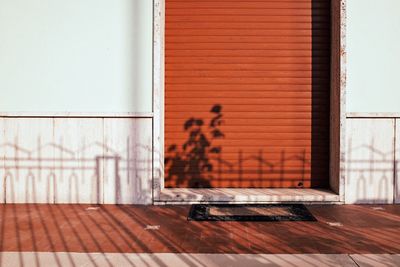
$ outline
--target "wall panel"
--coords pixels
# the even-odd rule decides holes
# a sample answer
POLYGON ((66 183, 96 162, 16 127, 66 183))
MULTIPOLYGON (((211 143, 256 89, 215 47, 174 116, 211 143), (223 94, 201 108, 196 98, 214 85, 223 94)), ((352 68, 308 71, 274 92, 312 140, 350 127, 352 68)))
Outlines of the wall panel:
POLYGON ((103 136, 103 119, 99 118, 88 119, 84 118, 74 118, 70 119, 56 119, 54 127, 54 146, 56 149, 54 160, 57 165, 57 171, 55 177, 55 203, 101 203, 102 199, 98 185, 102 183, 99 179, 102 172, 97 163, 99 158, 102 158, 104 153, 102 144, 103 136))
POLYGON ((104 157, 103 162, 104 166, 102 178, 104 203, 126 204, 133 203, 146 203, 148 204, 152 202, 151 182, 152 164, 152 145, 151 147, 152 129, 151 120, 114 119, 106 118, 104 121, 104 157))
POLYGON ((113 118, 0 118, 0 184, 2 189, 0 193, 0 201, 8 203, 62 203, 149 204, 152 200, 151 186, 152 176, 151 168, 152 126, 152 118, 128 118, 124 119, 113 118))
POLYGON ((346 128, 346 164, 345 203, 393 203, 394 167, 394 119, 348 118, 346 128))
POLYGON ((1 175, 1 179, 5 190, 5 201, 8 203, 52 203, 54 200, 54 158, 53 119, 49 118, 39 118, 34 120, 26 119, 20 119, 16 120, 10 119, 2 119, 2 127, 0 135, 0 145, 2 154, 0 157, 2 167, 0 171, 1 175))

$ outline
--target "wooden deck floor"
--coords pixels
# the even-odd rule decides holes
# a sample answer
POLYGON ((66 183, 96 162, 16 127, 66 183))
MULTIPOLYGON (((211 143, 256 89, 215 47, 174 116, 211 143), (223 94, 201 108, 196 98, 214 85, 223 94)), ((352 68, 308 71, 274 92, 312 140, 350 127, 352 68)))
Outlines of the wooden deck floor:
POLYGON ((400 205, 363 206, 347 205, 313 205, 308 207, 319 222, 189 222, 186 218, 190 206, 140 206, 108 205, 97 206, 81 205, 45 205, 23 204, 0 205, 0 251, 83 252, 153 253, 249 253, 253 254, 260 253, 299 254, 308 253, 337 254, 400 253, 400 205))

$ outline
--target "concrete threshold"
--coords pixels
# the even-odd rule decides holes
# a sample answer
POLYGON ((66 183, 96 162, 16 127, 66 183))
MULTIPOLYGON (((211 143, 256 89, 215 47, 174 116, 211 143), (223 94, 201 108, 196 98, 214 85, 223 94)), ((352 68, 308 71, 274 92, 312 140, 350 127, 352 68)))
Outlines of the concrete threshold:
POLYGON ((203 189, 181 188, 166 188, 161 190, 159 198, 155 200, 155 204, 184 204, 207 203, 231 203, 240 204, 263 203, 298 203, 317 204, 324 203, 329 204, 336 203, 340 203, 340 199, 339 195, 330 190, 324 189, 297 189, 275 188, 268 189, 248 188, 244 189, 238 188, 219 188, 203 189))

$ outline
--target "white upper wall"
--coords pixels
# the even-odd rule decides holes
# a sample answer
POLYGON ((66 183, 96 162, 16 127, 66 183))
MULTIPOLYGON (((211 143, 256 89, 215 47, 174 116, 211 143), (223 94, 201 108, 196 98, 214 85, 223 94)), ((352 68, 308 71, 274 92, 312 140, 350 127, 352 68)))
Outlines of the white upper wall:
POLYGON ((347 0, 347 48, 348 52, 347 79, 347 112, 400 112, 400 0, 347 0))
MULTIPOLYGON (((36 111, 45 112, 150 112, 152 107, 152 0, 0 0, 0 112, 36 111)), ((400 112, 400 0, 347 0, 347 37, 348 63, 347 112, 400 112)))
POLYGON ((39 112, 152 112, 152 0, 0 0, 0 112, 34 111, 39 112))

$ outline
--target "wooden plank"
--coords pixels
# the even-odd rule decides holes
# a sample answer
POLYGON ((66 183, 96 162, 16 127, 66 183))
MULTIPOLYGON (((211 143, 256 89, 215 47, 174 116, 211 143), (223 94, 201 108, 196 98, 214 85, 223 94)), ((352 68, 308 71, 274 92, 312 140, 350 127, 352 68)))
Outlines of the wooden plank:
POLYGON ((5 128, 5 122, 3 118, 0 118, 0 203, 5 203, 6 201, 6 181, 8 174, 5 168, 6 147, 5 136, 6 129, 5 128))
POLYGON ((346 172, 345 203, 384 203, 388 204, 393 203, 394 167, 394 119, 348 119, 346 123, 346 172))
POLYGON ((2 172, 3 183, 6 195, 5 198, 6 203, 54 203, 54 168, 53 161, 55 149, 53 139, 53 120, 49 118, 25 119, 20 119, 4 118, 1 137, 3 165, 2 172))
POLYGON ((102 159, 104 154, 103 149, 103 118, 68 118, 66 119, 60 118, 55 120, 54 135, 55 145, 59 148, 55 155, 56 162, 55 193, 55 203, 102 203, 101 180, 102 166, 99 165, 100 159, 102 159))
POLYGON ((105 155, 103 163, 104 169, 103 180, 104 204, 151 204, 152 200, 152 144, 151 140, 152 136, 152 123, 151 119, 110 119, 104 119, 104 139, 105 155))

